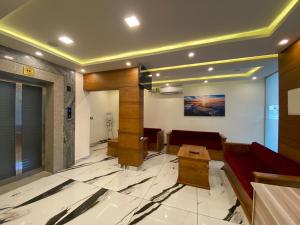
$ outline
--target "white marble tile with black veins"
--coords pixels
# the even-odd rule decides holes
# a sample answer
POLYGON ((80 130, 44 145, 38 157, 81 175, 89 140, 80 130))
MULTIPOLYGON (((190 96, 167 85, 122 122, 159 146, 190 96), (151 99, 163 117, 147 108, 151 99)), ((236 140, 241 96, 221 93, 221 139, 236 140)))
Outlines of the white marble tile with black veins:
POLYGON ((163 205, 159 203, 148 201, 143 201, 139 207, 134 213, 128 225, 135 225, 133 224, 144 225, 197 225, 197 214, 171 207, 163 205))
MULTIPOLYGON (((105 178, 114 172, 119 171, 121 170, 118 164, 118 159, 114 157, 111 157, 106 155, 106 151, 101 150, 99 154, 94 154, 88 159, 81 161, 73 166, 67 169, 58 172, 57 174, 61 176, 74 179, 80 181, 89 181, 94 178, 96 178, 91 182, 95 182, 100 180, 101 177, 105 178), (99 179, 95 179, 98 177, 99 179), (103 175, 108 175, 106 176, 103 175)), ((101 186, 103 183, 100 182, 98 185, 101 186)))
MULTIPOLYGON (((0 224, 32 224, 47 224, 49 219, 74 205, 93 194, 97 190, 94 186, 75 181, 70 179, 63 182, 57 182, 57 184, 47 189, 37 181, 27 185, 19 189, 21 193, 14 197, 14 191, 8 193, 4 196, 1 196, 0 208, 7 207, 7 202, 10 202, 11 207, 0 211, 0 224)), ((59 180, 62 178, 54 175, 54 176, 43 178, 43 183, 50 183, 53 178, 59 180)))
POLYGON ((99 189, 86 199, 83 201, 79 202, 75 205, 62 211, 48 220, 47 225, 58 225, 67 224, 80 225, 84 224, 95 225, 101 224, 110 225, 117 225, 115 224, 123 225, 127 224, 135 211, 141 203, 142 199, 131 196, 118 193, 107 189, 102 188, 99 189))
POLYGON ((124 171, 118 166, 117 159, 115 158, 109 160, 91 164, 91 165, 79 168, 58 173, 58 175, 78 180, 86 183, 95 185, 101 187, 112 180, 119 172, 124 171))
POLYGON ((233 192, 232 187, 228 186, 229 182, 223 170, 221 170, 223 163, 215 161, 211 161, 210 166, 209 174, 210 190, 206 190, 199 188, 197 189, 198 207, 198 214, 207 216, 227 221, 231 221, 237 223, 241 223, 246 220, 243 214, 241 214, 240 204, 233 192))
POLYGON ((177 183, 178 171, 178 164, 167 162, 162 169, 154 181, 148 192, 145 197, 145 199, 156 202, 173 207, 197 213, 197 190, 195 187, 182 185, 177 183))
POLYGON ((170 160, 173 159, 173 156, 164 153, 158 152, 148 152, 148 154, 140 168, 140 171, 151 173, 156 176, 161 170, 164 164, 170 160))
POLYGON ((198 225, 236 225, 236 223, 234 223, 226 221, 213 218, 205 216, 199 215, 198 216, 198 225))
POLYGON ((54 192, 57 192, 64 189, 68 187, 72 184, 74 184, 75 181, 71 179, 61 177, 56 175, 52 175, 52 176, 45 177, 21 187, 6 193, 2 195, 0 195, 0 213, 1 213, 7 208, 13 208, 18 206, 34 198, 39 195, 41 195, 50 190, 55 188, 58 189, 54 192))
POLYGON ((140 171, 127 170, 123 170, 123 171, 117 173, 115 177, 109 182, 103 186, 105 188, 116 191, 120 193, 126 194, 137 197, 144 198, 145 195, 149 189, 155 178, 155 176, 151 173, 144 172, 140 171))
POLYGON ((58 225, 63 224, 164 224, 182 224, 187 225, 200 224, 212 225, 247 224, 243 211, 222 168, 224 162, 210 161, 209 178, 211 189, 207 190, 184 185, 177 183, 178 171, 178 160, 176 156, 162 153, 150 152, 139 170, 131 170, 120 168, 117 159, 106 155, 106 148, 92 152, 90 157, 79 162, 71 168, 60 172, 55 175, 44 178, 0 196, 0 224, 15 224, 19 225, 36 224, 58 225))

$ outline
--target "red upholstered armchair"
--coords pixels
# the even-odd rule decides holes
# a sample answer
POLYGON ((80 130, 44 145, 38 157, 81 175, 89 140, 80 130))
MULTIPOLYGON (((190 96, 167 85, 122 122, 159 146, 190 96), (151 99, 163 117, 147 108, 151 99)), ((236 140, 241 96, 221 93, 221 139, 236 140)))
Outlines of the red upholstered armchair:
POLYGON ((144 136, 148 138, 148 150, 151 151, 155 151, 159 152, 163 149, 164 145, 164 133, 161 129, 155 128, 144 128, 144 136))

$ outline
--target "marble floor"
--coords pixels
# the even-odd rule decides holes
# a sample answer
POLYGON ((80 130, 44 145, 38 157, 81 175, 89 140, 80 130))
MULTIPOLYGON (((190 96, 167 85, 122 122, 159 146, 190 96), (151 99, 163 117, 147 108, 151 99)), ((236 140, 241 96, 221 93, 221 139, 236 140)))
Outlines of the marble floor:
POLYGON ((93 147, 91 156, 78 162, 73 167, 44 178, 4 194, 0 196, 0 224, 30 225, 34 224, 57 225, 67 224, 98 225, 123 225, 127 224, 156 225, 223 225, 248 224, 241 207, 222 168, 223 162, 211 161, 209 178, 211 189, 207 190, 183 185, 176 183, 178 172, 178 164, 176 156, 150 152, 145 161, 139 170, 133 168, 123 169, 119 167, 116 158, 106 156, 106 149, 104 145, 93 147))

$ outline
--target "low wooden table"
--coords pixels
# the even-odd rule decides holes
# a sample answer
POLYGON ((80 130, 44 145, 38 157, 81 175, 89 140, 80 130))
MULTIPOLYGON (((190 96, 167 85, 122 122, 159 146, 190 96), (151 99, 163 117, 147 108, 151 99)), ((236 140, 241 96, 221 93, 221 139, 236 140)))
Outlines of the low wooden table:
POLYGON ((180 149, 178 153, 179 164, 178 183, 189 185, 206 189, 210 189, 209 182, 209 165, 210 157, 208 152, 204 146, 183 145, 180 149))
POLYGON ((118 157, 118 139, 110 139, 109 141, 108 139, 107 155, 111 156, 118 157))
POLYGON ((148 137, 144 137, 142 141, 143 145, 142 143, 143 149, 143 158, 145 159, 148 154, 148 137))

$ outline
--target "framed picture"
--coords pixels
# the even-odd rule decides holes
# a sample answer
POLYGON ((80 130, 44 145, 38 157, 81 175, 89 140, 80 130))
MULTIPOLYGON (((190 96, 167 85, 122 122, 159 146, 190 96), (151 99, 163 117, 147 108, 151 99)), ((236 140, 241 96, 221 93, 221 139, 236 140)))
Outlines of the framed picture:
POLYGON ((184 99, 184 116, 213 116, 211 117, 218 116, 225 116, 225 97, 224 93, 219 95, 214 95, 194 96, 185 96, 184 99))

